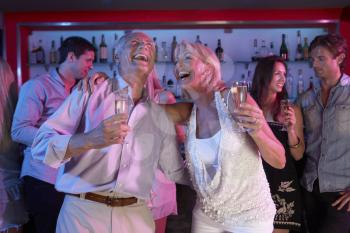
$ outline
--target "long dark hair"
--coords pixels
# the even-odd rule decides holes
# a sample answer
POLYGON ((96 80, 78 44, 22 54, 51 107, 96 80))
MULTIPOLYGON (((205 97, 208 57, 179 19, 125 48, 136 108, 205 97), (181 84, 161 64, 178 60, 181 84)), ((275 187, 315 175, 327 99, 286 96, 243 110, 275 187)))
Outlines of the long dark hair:
MULTIPOLYGON (((276 63, 282 63, 285 67, 287 71, 287 66, 285 62, 281 57, 275 56, 269 56, 261 59, 258 63, 255 70, 253 80, 251 94, 261 109, 262 108, 262 104, 267 97, 268 93, 269 86, 273 77, 274 67, 276 63)), ((277 93, 276 101, 274 103, 272 107, 272 114, 275 121, 277 116, 280 111, 280 101, 284 98, 288 98, 288 94, 284 85, 280 93, 277 93)))

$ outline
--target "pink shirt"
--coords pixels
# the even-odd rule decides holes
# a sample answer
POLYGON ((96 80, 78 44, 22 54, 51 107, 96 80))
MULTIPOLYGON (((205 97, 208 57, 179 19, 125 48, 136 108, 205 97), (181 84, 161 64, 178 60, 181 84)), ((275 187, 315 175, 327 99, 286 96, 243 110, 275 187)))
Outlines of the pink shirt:
POLYGON ((178 154, 174 124, 168 117, 163 108, 149 101, 138 103, 132 113, 128 123, 132 130, 126 138, 127 145, 114 144, 105 148, 90 150, 67 161, 63 161, 71 135, 92 130, 99 125, 101 121, 115 114, 113 87, 114 79, 103 81, 91 96, 86 92, 75 90, 71 94, 54 115, 47 120, 40 128, 33 143, 32 153, 35 158, 43 161, 50 166, 59 169, 56 185, 57 190, 68 193, 77 193, 114 191, 122 194, 134 196, 143 199, 148 199, 154 178, 155 169, 159 167, 169 179, 182 183, 188 183, 182 159, 178 154))

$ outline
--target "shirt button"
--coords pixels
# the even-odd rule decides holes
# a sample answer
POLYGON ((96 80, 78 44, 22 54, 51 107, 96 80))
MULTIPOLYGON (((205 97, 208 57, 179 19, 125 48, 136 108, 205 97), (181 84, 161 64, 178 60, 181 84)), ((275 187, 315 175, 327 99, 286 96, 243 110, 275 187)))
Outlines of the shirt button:
POLYGON ((123 164, 122 167, 124 168, 128 167, 128 164, 123 164))

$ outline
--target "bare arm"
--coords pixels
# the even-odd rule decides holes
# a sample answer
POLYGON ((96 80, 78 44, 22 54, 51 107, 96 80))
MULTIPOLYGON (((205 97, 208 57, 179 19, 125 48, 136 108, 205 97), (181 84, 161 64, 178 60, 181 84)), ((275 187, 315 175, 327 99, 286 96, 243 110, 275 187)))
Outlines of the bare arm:
POLYGON ((247 102, 241 105, 241 107, 234 113, 238 115, 238 119, 243 123, 238 123, 247 129, 250 135, 258 147, 261 153, 263 159, 274 168, 280 169, 284 168, 286 161, 285 155, 285 151, 283 146, 274 135, 272 131, 268 125, 264 117, 262 110, 258 106, 251 96, 248 95, 247 102))

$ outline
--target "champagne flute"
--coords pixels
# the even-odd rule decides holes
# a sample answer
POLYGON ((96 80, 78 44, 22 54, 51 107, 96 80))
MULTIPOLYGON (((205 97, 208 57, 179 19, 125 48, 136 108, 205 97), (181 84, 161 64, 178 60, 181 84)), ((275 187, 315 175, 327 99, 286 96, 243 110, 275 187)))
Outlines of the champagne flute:
MULTIPOLYGON (((233 86, 231 87, 230 91, 232 95, 233 105, 234 105, 234 109, 238 109, 239 108, 241 104, 245 103, 247 99, 248 87, 247 82, 245 81, 240 81, 238 82, 234 82, 233 86)), ((240 127, 235 131, 240 132, 246 132, 246 129, 242 128, 244 127, 240 127)))
MULTIPOLYGON (((291 105, 291 103, 289 99, 282 99, 280 102, 280 106, 284 119, 285 119, 286 115, 287 117, 288 110, 291 105)), ((284 120, 285 122, 283 124, 283 128, 282 126, 281 131, 287 131, 287 122, 284 120)))
MULTIPOLYGON (((129 117, 129 115, 131 108, 131 104, 127 91, 123 90, 119 90, 114 92, 115 98, 115 114, 127 114, 129 117)), ((125 142, 121 144, 127 144, 129 143, 125 142)))

